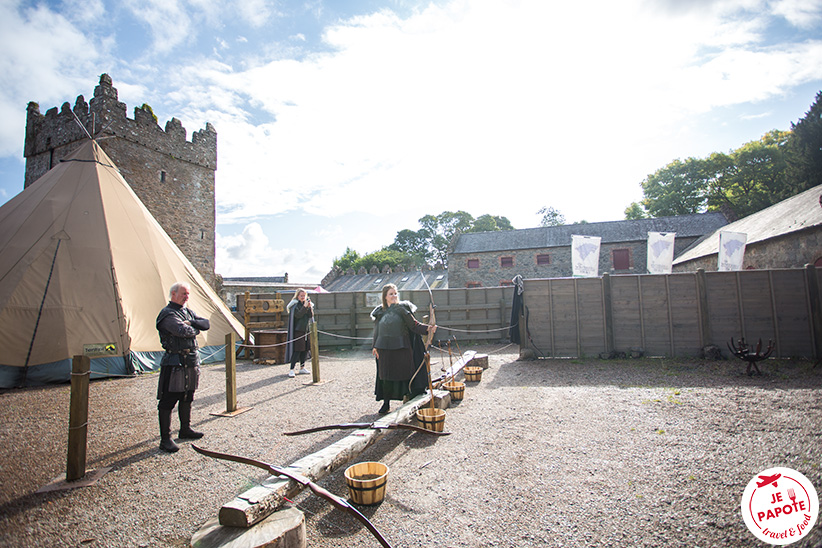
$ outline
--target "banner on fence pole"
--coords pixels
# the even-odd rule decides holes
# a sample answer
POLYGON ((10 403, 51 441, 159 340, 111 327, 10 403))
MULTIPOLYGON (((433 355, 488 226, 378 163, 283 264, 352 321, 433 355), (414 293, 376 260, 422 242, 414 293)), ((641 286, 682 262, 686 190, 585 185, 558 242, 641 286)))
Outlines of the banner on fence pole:
POLYGON ((598 276, 598 271, 601 237, 591 236, 572 235, 572 255, 573 277, 594 277, 598 276))
POLYGON ((647 269, 650 274, 670 274, 672 271, 672 264, 674 252, 675 232, 649 232, 647 243, 647 269))
POLYGON ((721 230, 718 255, 718 271, 733 271, 742 270, 745 249, 747 237, 746 233, 741 233, 722 231, 721 230))

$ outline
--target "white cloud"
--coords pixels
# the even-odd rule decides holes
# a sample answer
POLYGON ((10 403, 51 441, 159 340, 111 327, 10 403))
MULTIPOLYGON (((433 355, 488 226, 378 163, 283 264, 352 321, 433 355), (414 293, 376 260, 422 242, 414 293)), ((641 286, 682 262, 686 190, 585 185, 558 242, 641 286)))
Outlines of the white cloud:
POLYGON ((672 159, 671 144, 658 138, 687 130, 692 117, 720 107, 761 100, 783 93, 788 87, 822 77, 822 63, 807 62, 822 56, 822 43, 756 48, 766 21, 749 10, 755 3, 720 3, 707 10, 665 14, 644 9, 642 3, 557 4, 542 2, 491 4, 457 1, 440 6, 430 5, 404 20, 387 10, 327 27, 324 38, 333 50, 297 60, 280 60, 235 73, 224 67, 192 68, 206 82, 191 89, 192 104, 212 104, 219 113, 220 163, 219 176, 232 190, 220 196, 223 223, 299 208, 330 216, 375 209, 390 217, 392 211, 378 206, 384 196, 395 196, 396 206, 431 214, 448 209, 507 214, 520 227, 535 223, 535 210, 550 203, 574 219, 618 218, 626 205, 639 197, 638 183, 648 172, 672 159), (536 205, 523 208, 518 190, 536 189, 536 205), (601 199, 580 203, 579 192, 601 199))
POLYGON ((263 27, 275 15, 274 2, 263 0, 246 0, 235 4, 237 10, 240 16, 246 23, 255 28, 263 27))
POLYGON ((67 18, 80 24, 92 25, 104 19, 106 11, 103 0, 61 0, 62 12, 67 18))
POLYGON ((192 38, 194 30, 194 26, 191 19, 191 13, 186 9, 186 5, 179 0, 127 0, 124 5, 131 13, 133 17, 140 21, 149 28, 152 36, 152 50, 157 54, 168 53, 185 41, 192 38))
POLYGON ((783 0, 774 2, 774 13, 782 16, 791 24, 796 27, 803 29, 811 29, 818 26, 822 23, 822 0, 783 0))
POLYGON ((216 271, 225 277, 240 276, 281 276, 288 272, 290 280, 298 283, 302 281, 318 281, 330 270, 330 262, 327 257, 322 257, 311 249, 299 249, 281 245, 279 241, 276 246, 272 245, 259 223, 253 222, 245 226, 240 234, 225 236, 217 234, 216 245, 216 271))
POLYGON ((46 109, 68 100, 72 106, 78 91, 87 88, 89 79, 97 74, 100 66, 108 63, 106 54, 79 29, 63 16, 42 5, 32 8, 19 9, 19 2, 0 2, 0 50, 4 52, 0 59, 0 75, 4 84, 0 87, 0 119, 4 121, 0 128, 0 155, 19 155, 22 149, 27 105, 29 101, 39 102, 43 115, 46 109))

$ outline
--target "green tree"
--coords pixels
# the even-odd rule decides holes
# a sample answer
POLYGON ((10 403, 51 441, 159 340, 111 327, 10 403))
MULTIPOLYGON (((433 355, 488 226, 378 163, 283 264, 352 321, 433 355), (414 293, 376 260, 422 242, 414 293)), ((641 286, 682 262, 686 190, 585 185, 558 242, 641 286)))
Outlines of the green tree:
POLYGON ((470 228, 464 232, 490 232, 495 231, 514 230, 510 222, 506 217, 500 216, 495 216, 488 214, 484 214, 474 220, 470 228))
POLYGON ((640 203, 636 202, 632 202, 624 211, 626 221, 627 220, 632 220, 643 219, 648 218, 648 215, 640 203))
POLYGON ((350 268, 354 268, 356 261, 360 259, 360 255, 356 251, 351 249, 352 248, 347 247, 345 252, 342 257, 334 259, 333 266, 344 272, 350 268))
POLYGON ((708 182, 707 202, 708 210, 731 211, 735 218, 742 218, 770 206, 784 199, 786 166, 784 149, 790 132, 773 130, 757 141, 752 141, 733 151, 729 155, 714 153, 704 161, 703 171, 708 182))
POLYGON ((544 227, 553 226, 560 226, 566 224, 566 220, 560 211, 552 207, 543 207, 538 210, 537 214, 542 216, 540 222, 540 226, 544 227))
POLYGON ((652 217, 683 215, 701 212, 706 209, 706 197, 708 186, 704 169, 704 161, 694 158, 689 158, 684 161, 677 159, 647 177, 641 184, 644 196, 642 203, 643 208, 652 217))
POLYGON ((416 266, 413 258, 400 251, 386 248, 366 255, 362 257, 355 263, 354 268, 357 272, 361 267, 368 271, 373 267, 377 267, 380 272, 386 265, 395 271, 400 265, 407 269, 416 266))
POLYGON ((334 258, 333 267, 344 272, 351 268, 356 272, 361 268, 368 270, 375 266, 381 270, 387 265, 394 270, 401 266, 407 270, 420 268, 424 265, 433 265, 440 261, 447 268, 447 253, 452 240, 456 234, 466 232, 509 230, 514 229, 509 220, 505 217, 486 214, 475 220, 471 215, 463 211, 452 212, 446 211, 438 215, 427 215, 418 220, 422 228, 417 231, 405 229, 398 232, 393 243, 377 251, 361 256, 349 247, 341 258, 334 258))
POLYGON ((422 229, 418 231, 414 231, 409 229, 405 229, 398 232, 393 243, 388 248, 404 253, 410 256, 419 257, 426 260, 428 259, 428 252, 430 236, 426 230, 422 229))
POLYGON ((454 236, 458 233, 466 232, 471 227, 474 220, 472 216, 466 212, 462 211, 453 212, 445 211, 438 215, 427 215, 419 219, 419 223, 430 237, 428 257, 433 259, 434 262, 440 262, 444 265, 447 265, 447 257, 448 249, 454 236))
POLYGON ((822 183, 822 91, 817 93, 815 101, 804 117, 795 123, 791 123, 791 133, 786 148, 788 192, 793 195, 813 187, 822 183))

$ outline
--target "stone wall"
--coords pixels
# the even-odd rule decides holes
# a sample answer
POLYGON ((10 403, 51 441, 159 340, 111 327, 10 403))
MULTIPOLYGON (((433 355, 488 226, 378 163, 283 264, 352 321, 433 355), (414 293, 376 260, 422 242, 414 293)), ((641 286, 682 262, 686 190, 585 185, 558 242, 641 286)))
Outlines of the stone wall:
MULTIPOLYGON (((517 274, 527 279, 557 278, 573 276, 571 253, 571 245, 559 247, 449 255, 448 274, 448 284, 450 288, 460 288, 475 285, 481 287, 491 287, 508 284, 517 274), (513 265, 509 267, 500 265, 502 257, 513 257, 513 265), (537 264, 539 255, 548 255, 550 264, 537 264), (468 259, 479 259, 479 268, 468 268, 468 259)), ((647 241, 641 241, 600 244, 599 276, 606 272, 612 274, 647 274, 647 241), (614 269, 613 251, 620 249, 629 249, 629 269, 614 269)), ((675 238, 675 256, 697 240, 693 238, 675 238)))
POLYGON ((133 119, 127 118, 127 106, 118 100, 118 93, 108 74, 103 74, 88 104, 82 95, 77 97, 73 108, 66 101, 59 110, 55 107, 42 114, 38 104, 33 102, 28 104, 24 155, 26 159, 25 187, 29 186, 63 158, 69 155, 87 138, 86 131, 93 135, 105 152, 109 155, 133 190, 183 253, 205 278, 213 285, 215 278, 215 177, 217 153, 217 134, 212 125, 207 123, 205 128, 193 133, 191 141, 186 141, 186 131, 178 119, 172 117, 162 130, 149 110, 135 106, 133 119))
MULTIPOLYGON (((767 269, 802 268, 807 264, 816 264, 822 266, 822 228, 822 226, 816 226, 811 228, 768 240, 746 245, 743 263, 743 269, 767 269)), ((674 272, 691 272, 701 268, 707 271, 718 271, 718 259, 717 254, 712 254, 674 266, 674 272)))

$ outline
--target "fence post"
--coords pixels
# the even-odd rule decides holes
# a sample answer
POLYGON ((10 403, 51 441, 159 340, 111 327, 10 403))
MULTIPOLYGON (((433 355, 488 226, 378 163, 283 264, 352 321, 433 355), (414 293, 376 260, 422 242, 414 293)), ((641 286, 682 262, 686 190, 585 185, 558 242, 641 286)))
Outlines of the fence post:
POLYGON ((316 322, 310 322, 309 326, 310 330, 310 344, 312 367, 312 377, 315 384, 320 382, 319 351, 318 340, 318 330, 316 322))
POLYGON ((356 322, 357 318, 356 307, 356 303, 350 307, 349 319, 350 325, 351 349, 356 348, 357 344, 356 335, 357 337, 357 329, 356 322))
POLYGON ((808 291, 808 296, 810 301, 811 319, 815 356, 814 357, 818 360, 822 358, 822 300, 820 297, 820 290, 817 278, 816 267, 812 264, 806 264, 805 269, 808 291))
POLYGON ((506 319, 505 310, 506 302, 504 296, 500 299, 500 329, 501 327, 500 336, 500 340, 503 341, 509 336, 507 332, 504 328, 510 324, 506 319))
POLYGON ((226 389, 226 412, 231 413, 237 410, 236 372, 235 345, 235 333, 232 331, 226 335, 225 340, 226 389))
POLYGON ((614 351, 615 347, 613 327, 612 285, 609 273, 606 272, 602 274, 602 282, 603 298, 606 352, 610 353, 614 351))
POLYGON ((245 346, 244 349, 244 355, 245 359, 250 359, 250 331, 248 327, 247 327, 250 321, 250 317, 248 309, 248 301, 250 297, 250 292, 245 290, 244 297, 244 317, 245 333, 244 342, 245 346))
POLYGON ((77 355, 73 357, 72 362, 68 448, 66 480, 71 481, 80 479, 86 474, 86 464, 88 413, 88 403, 90 360, 88 356, 77 355))
POLYGON ((707 292, 707 282, 705 269, 701 268, 696 271, 696 279, 697 301, 698 305, 700 330, 702 338, 700 348, 713 344, 711 334, 711 326, 708 301, 707 292))

